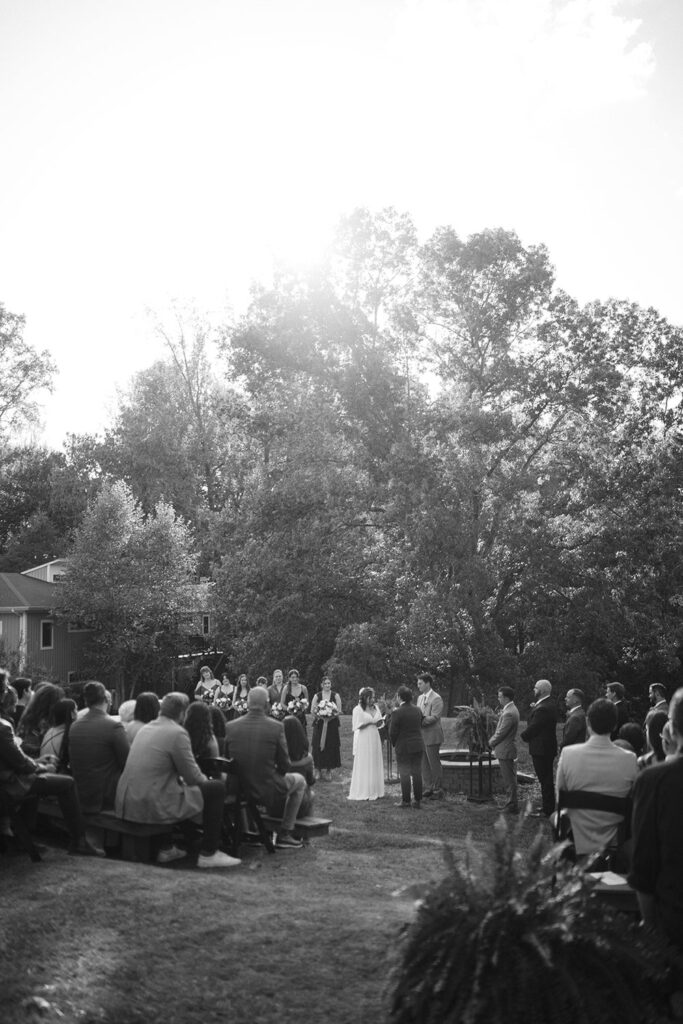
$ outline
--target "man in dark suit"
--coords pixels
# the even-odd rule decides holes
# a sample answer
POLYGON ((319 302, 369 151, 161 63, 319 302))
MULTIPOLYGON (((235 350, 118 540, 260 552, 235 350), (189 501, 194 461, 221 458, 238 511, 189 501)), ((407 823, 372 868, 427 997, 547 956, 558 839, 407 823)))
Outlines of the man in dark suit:
POLYGON ((498 761, 502 781, 506 789, 507 799, 503 809, 512 814, 517 814, 519 810, 518 803, 517 780, 517 751, 516 740, 520 717, 514 701, 514 693, 511 687, 503 686, 498 689, 498 700, 502 710, 494 733, 488 744, 498 761))
POLYGON ((568 746, 585 742, 587 734, 586 716, 584 706, 585 697, 582 691, 578 689, 570 689, 565 696, 565 703, 567 710, 567 717, 563 728, 562 749, 568 746))
POLYGON ((553 781, 553 764, 557 749, 556 725, 557 721, 557 707, 551 696, 552 687, 548 680, 542 679, 537 681, 534 687, 536 702, 532 705, 526 729, 521 733, 521 739, 528 744, 534 767, 541 788, 542 800, 542 809, 531 814, 536 817, 550 817, 555 808, 555 797, 553 781))
POLYGON ((239 777, 252 799, 264 805, 270 815, 282 818, 276 841, 276 847, 282 849, 296 849, 303 845, 301 840, 293 837, 292 832, 297 817, 303 817, 310 812, 311 803, 305 778, 293 770, 288 751, 283 724, 267 715, 268 695, 266 688, 258 686, 250 690, 247 699, 248 710, 245 715, 227 724, 226 731, 226 743, 227 755, 236 761, 239 777))
POLYGON ((72 724, 69 735, 69 751, 72 772, 83 812, 89 814, 114 808, 117 784, 126 762, 130 746, 127 734, 121 722, 107 713, 109 703, 106 690, 101 682, 92 681, 85 684, 83 692, 87 711, 72 724))
POLYGON ((403 685, 398 689, 397 694, 401 705, 391 713, 388 738, 395 749, 402 796, 399 806, 409 809, 411 805, 411 779, 415 807, 420 809, 423 791, 422 780, 422 760, 424 752, 422 721, 422 711, 413 705, 413 693, 408 686, 403 685))
POLYGON ((622 683, 615 681, 606 685, 605 697, 614 703, 617 713, 617 725, 610 738, 613 742, 619 736, 619 732, 622 726, 630 721, 630 714, 628 705, 625 699, 625 689, 622 683))

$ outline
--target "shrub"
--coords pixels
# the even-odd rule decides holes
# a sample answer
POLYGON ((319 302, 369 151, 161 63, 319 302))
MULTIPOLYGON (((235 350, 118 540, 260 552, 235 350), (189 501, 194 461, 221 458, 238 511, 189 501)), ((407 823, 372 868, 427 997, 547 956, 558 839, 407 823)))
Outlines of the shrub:
POLYGON ((605 907, 591 891, 590 881, 575 868, 560 861, 562 846, 549 849, 540 835, 526 852, 516 849, 520 825, 511 834, 502 820, 496 825, 494 843, 481 853, 470 845, 462 863, 446 848, 447 877, 432 886, 418 908, 416 920, 406 927, 400 949, 400 960, 391 973, 390 1020, 393 1024, 593 1024, 615 1020, 623 1024, 666 1019, 667 998, 672 989, 674 956, 658 940, 644 934, 635 924, 605 907))

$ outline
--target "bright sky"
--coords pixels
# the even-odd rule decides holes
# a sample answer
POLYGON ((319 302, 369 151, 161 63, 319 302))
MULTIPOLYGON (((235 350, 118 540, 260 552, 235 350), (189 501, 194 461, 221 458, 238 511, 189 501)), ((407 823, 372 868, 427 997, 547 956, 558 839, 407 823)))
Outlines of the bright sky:
POLYGON ((206 309, 242 308, 249 280, 267 278, 275 254, 303 260, 320 248, 337 218, 357 206, 395 206, 412 214, 423 239, 439 224, 451 224, 462 236, 495 225, 516 230, 524 242, 548 245, 560 285, 583 301, 615 296, 654 306, 675 323, 683 324, 683 293, 678 249, 683 232, 683 0, 0 0, 0 302, 27 317, 26 340, 51 350, 60 368, 56 395, 45 403, 46 442, 58 448, 66 431, 98 431, 108 420, 115 388, 161 353, 143 310, 164 308, 171 298, 194 299, 206 309))

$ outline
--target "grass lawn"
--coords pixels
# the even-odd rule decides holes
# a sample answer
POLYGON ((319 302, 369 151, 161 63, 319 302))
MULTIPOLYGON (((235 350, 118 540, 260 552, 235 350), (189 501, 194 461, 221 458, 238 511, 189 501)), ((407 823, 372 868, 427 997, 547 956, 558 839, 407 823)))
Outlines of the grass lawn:
MULTIPOLYGON (((164 867, 69 857, 62 848, 51 849, 39 865, 17 855, 0 859, 0 1019, 17 1024, 36 1020, 117 1024, 200 1024, 211 1021, 349 1024, 385 1021, 383 989, 391 957, 403 925, 410 919, 420 886, 442 874, 441 848, 444 841, 461 850, 469 833, 475 842, 486 842, 498 817, 497 804, 472 804, 459 795, 406 812, 393 804, 401 795, 397 784, 387 786, 387 797, 371 804, 346 801, 351 767, 350 716, 342 717, 342 767, 334 781, 316 784, 316 813, 334 820, 329 837, 314 839, 306 849, 269 855, 259 848, 243 848, 243 865, 229 872, 199 872, 183 860, 164 867), (46 1001, 38 1018, 34 997, 46 1001)), ((521 842, 528 843, 539 829, 539 821, 533 819, 521 825, 521 842)), ((447 746, 451 721, 444 720, 447 746)))

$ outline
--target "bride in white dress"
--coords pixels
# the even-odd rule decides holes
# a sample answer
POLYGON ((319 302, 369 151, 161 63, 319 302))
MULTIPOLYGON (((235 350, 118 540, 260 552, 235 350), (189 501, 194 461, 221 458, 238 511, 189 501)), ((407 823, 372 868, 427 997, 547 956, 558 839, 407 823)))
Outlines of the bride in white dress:
POLYGON ((381 740, 377 729, 383 720, 381 714, 375 703, 375 694, 371 688, 363 687, 359 693, 359 704, 354 708, 352 717, 353 737, 353 766, 349 799, 354 800, 373 800, 384 796, 384 767, 381 740))

